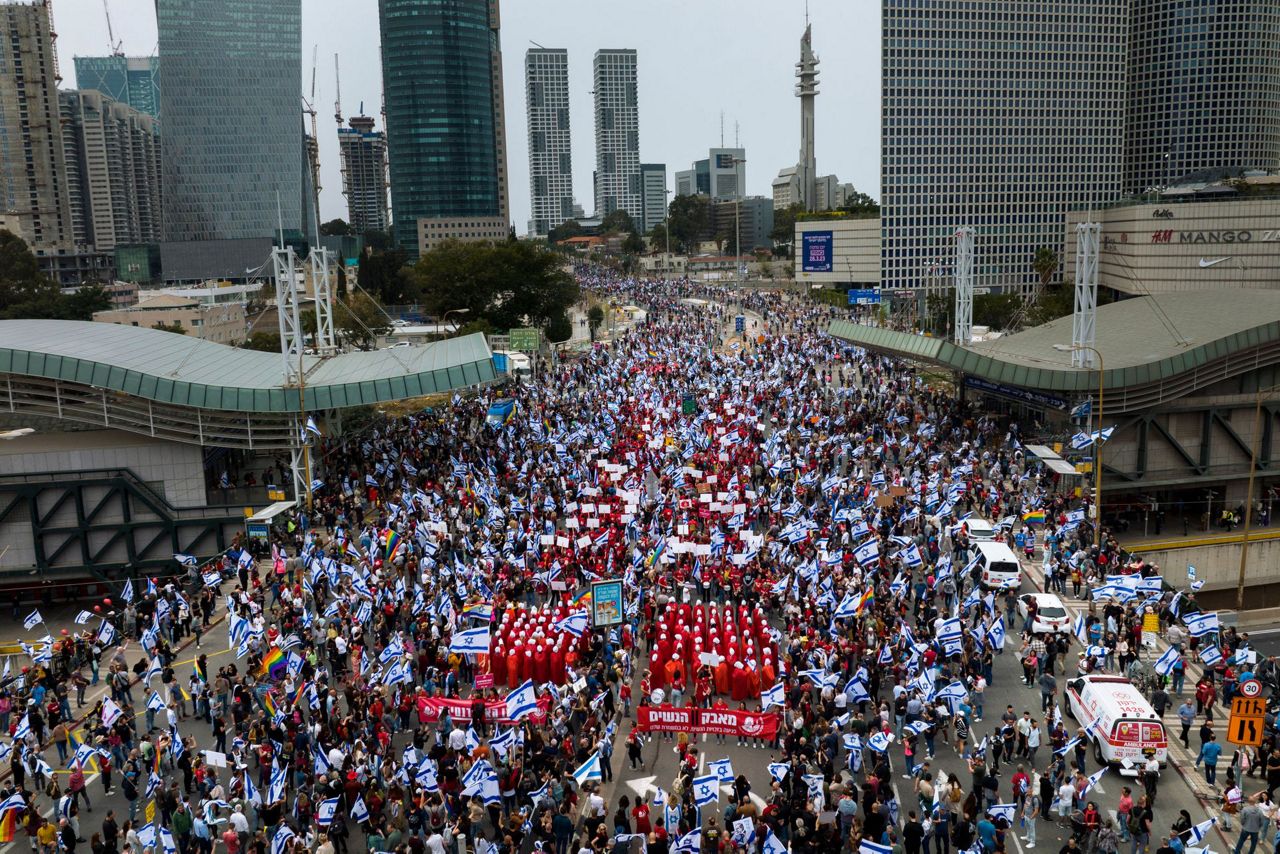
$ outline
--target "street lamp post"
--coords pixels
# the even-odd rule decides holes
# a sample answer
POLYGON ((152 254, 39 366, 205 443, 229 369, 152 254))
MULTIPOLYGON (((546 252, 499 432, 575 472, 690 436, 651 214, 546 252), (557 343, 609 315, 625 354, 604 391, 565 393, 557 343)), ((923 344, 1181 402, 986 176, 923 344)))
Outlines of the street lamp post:
MULTIPOLYGON (((446 311, 442 319, 442 323, 447 329, 449 316, 455 314, 460 315, 469 313, 470 309, 465 307, 446 311)), ((457 324, 455 323, 453 331, 456 332, 458 328, 457 324)))
POLYGON ((1065 352, 1088 351, 1094 354, 1098 360, 1098 374, 1097 431, 1094 442, 1095 506, 1094 547, 1100 549, 1101 541, 1102 507, 1102 433, 1104 392, 1104 361, 1102 353, 1094 347, 1087 345, 1054 345, 1054 349, 1065 352))
MULTIPOLYGON (((1280 386, 1273 386, 1269 388, 1259 388, 1255 396, 1255 406, 1253 436, 1245 509, 1245 516, 1242 534, 1240 562, 1237 583, 1237 593, 1236 610, 1241 611, 1244 607, 1244 585, 1247 566, 1247 559, 1251 533, 1252 511, 1258 452, 1262 442, 1262 403, 1264 395, 1276 391, 1280 386)), ((1208 522, 1212 524, 1211 517, 1208 522)))

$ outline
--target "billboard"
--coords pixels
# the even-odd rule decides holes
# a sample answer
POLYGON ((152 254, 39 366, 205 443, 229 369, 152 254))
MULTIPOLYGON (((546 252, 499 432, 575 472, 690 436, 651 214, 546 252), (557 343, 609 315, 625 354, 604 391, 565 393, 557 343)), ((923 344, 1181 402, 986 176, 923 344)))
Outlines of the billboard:
POLYGON ((828 273, 833 271, 833 231, 811 231, 802 233, 802 272, 828 273))

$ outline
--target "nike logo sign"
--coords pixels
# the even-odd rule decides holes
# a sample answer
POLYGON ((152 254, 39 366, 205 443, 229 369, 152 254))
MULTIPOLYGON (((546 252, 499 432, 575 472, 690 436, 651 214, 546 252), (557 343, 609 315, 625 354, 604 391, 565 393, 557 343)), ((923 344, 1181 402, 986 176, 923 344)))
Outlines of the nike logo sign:
POLYGON ((1209 260, 1202 257, 1199 261, 1199 266, 1202 268, 1207 268, 1215 266, 1230 259, 1231 256, 1227 256, 1219 259, 1209 260))

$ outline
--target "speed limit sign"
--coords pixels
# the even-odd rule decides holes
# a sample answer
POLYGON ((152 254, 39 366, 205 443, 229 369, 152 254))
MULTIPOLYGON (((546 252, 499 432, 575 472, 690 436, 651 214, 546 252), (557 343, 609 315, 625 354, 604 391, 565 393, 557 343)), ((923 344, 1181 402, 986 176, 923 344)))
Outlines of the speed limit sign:
POLYGON ((1262 685, 1260 681, 1255 679, 1251 679, 1240 683, 1238 687, 1238 693, 1242 696, 1248 698, 1254 698, 1260 696, 1262 692, 1262 685))

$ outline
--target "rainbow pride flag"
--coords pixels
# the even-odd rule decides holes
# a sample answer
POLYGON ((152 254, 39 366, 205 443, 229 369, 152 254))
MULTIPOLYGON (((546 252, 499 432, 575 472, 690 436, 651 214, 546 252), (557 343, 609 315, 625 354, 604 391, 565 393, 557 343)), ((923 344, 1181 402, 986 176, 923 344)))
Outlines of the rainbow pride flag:
POLYGON ((271 719, 275 719, 279 711, 277 704, 272 693, 268 691, 263 697, 263 705, 271 719))
POLYGON ((591 588, 588 588, 575 596, 570 603, 571 608, 581 606, 589 608, 592 602, 591 588))
POLYGON ((855 615, 861 615, 868 606, 874 602, 874 592, 869 586, 859 599, 855 607, 855 615))
POLYGON ((21 810, 15 807, 5 811, 0 818, 0 843, 7 843, 13 841, 17 827, 17 820, 18 814, 21 810))
POLYGON ((1044 524, 1046 521, 1046 513, 1042 508, 1025 512, 1022 516, 1022 522, 1029 524, 1044 524))
POLYGON ((291 708, 296 708, 301 701, 306 697, 306 693, 310 686, 310 682, 304 681, 299 683, 291 693, 286 697, 287 701, 291 708))
POLYGON ((273 679, 282 679, 287 673, 287 662, 284 653, 277 647, 273 646, 264 656, 258 672, 258 677, 268 676, 273 679))
POLYGON ((402 539, 396 531, 388 529, 385 532, 385 557, 386 561, 390 561, 402 544, 402 539))
POLYGON ((201 683, 208 684, 207 675, 205 667, 199 659, 196 659, 193 666, 196 677, 201 683))

